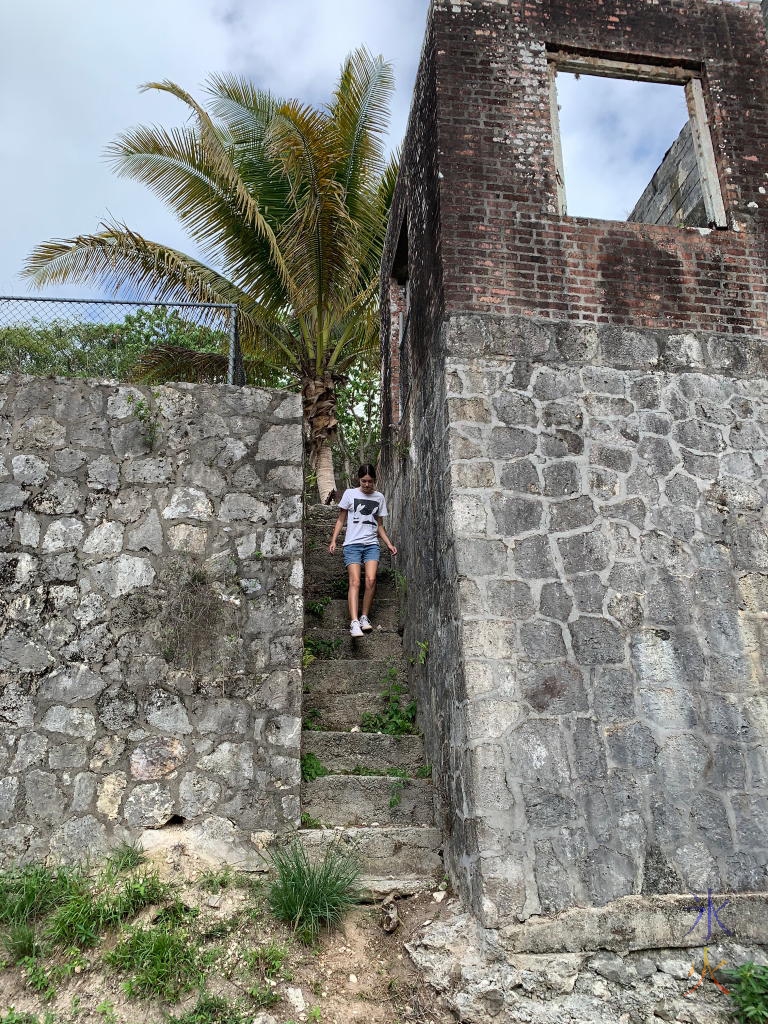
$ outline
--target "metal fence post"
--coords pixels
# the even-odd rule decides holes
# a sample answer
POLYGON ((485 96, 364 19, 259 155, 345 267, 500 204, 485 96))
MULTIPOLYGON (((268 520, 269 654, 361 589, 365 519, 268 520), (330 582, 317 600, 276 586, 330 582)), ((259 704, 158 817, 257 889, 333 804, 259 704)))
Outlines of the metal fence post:
POLYGON ((244 367, 239 342, 239 327, 238 320, 239 310, 237 305, 233 304, 230 308, 230 333, 228 375, 227 381, 229 385, 244 385, 246 380, 244 367))

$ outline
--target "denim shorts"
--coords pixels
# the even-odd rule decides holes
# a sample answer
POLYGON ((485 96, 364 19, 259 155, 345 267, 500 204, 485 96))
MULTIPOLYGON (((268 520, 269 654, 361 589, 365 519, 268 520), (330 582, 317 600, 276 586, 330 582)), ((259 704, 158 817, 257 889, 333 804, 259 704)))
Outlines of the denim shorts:
POLYGON ((352 544, 343 546, 343 552, 345 567, 354 564, 363 564, 370 561, 378 562, 380 558, 380 546, 377 542, 372 544, 352 544))

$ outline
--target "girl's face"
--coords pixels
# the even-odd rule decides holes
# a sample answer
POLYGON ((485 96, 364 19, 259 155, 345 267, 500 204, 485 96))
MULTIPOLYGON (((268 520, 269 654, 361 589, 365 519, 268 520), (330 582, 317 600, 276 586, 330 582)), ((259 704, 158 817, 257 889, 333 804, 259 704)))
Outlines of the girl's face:
POLYGON ((362 491, 366 494, 372 494, 375 488, 375 479, 369 475, 366 475, 359 478, 359 485, 362 491))

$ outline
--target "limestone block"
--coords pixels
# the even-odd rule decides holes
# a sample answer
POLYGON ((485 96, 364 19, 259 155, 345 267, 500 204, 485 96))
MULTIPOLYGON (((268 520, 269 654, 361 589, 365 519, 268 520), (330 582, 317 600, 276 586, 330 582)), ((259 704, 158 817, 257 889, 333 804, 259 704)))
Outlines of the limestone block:
POLYGON ((44 481, 49 471, 49 463, 44 459, 31 455, 18 455, 13 457, 11 461, 13 479, 21 484, 36 486, 44 481))
POLYGON ((34 514, 25 512, 18 512, 16 515, 16 524, 18 532, 19 542, 22 546, 36 547, 39 542, 41 531, 40 522, 34 514))
POLYGON ((83 524, 78 520, 73 518, 64 518, 52 522, 46 531, 42 544, 42 552, 46 554, 57 553, 76 549, 79 545, 85 531, 83 524))
POLYGON ((61 820, 64 803, 63 795, 57 783, 57 778, 55 774, 35 769, 26 774, 24 778, 25 792, 25 816, 34 820, 40 820, 51 823, 61 820))
POLYGON ((221 794, 221 787, 219 783, 198 772, 189 772, 184 775, 179 787, 180 811, 181 815, 186 818, 196 817, 211 810, 218 804, 221 794))
POLYGON ((301 467, 297 465, 287 465, 275 467, 269 470, 266 477, 266 482, 268 487, 291 494, 292 493, 300 492, 303 486, 303 479, 301 467))
POLYGON ((27 638, 16 630, 9 630, 0 641, 0 668, 8 668, 24 674, 39 674, 53 664, 53 658, 45 647, 27 638))
MULTIPOLYGON (((196 720, 196 730, 203 734, 213 733, 218 735, 233 734, 243 734, 247 732, 251 711, 249 705, 244 701, 220 699, 206 701, 199 710, 196 720)), ((283 701, 276 701, 277 706, 281 706, 283 701)))
POLYGON ((61 743, 51 747, 48 759, 49 767, 53 769, 72 768, 81 768, 87 763, 87 748, 84 742, 73 742, 71 743, 61 743))
POLYGON ((137 589, 151 585, 155 577, 155 570, 145 558, 123 554, 114 559, 95 564, 89 567, 89 574, 97 588, 101 589, 112 597, 120 597, 137 589))
POLYGON ((94 716, 88 711, 77 708, 69 708, 61 706, 56 706, 49 709, 42 718, 41 727, 50 732, 55 732, 70 736, 92 739, 95 734, 96 728, 94 716))
POLYGON ((203 771, 209 772, 225 778, 229 786, 239 789, 250 783, 254 777, 254 770, 253 747, 247 743, 234 743, 226 741, 217 746, 212 753, 201 758, 198 763, 198 768, 203 771))
POLYGON ((16 821, 15 809, 16 801, 19 790, 19 779, 14 776, 6 776, 0 780, 0 824, 7 824, 16 821))
POLYGON ((265 557, 276 558, 282 558, 300 552, 302 547, 302 533, 301 529, 269 528, 265 532, 262 544, 262 553, 265 557))
POLYGON ((144 712, 147 722, 162 733, 177 734, 188 734, 193 730, 188 715, 183 703, 177 696, 162 689, 153 689, 146 698, 144 712))
POLYGON ((74 474, 86 461, 86 456, 82 451, 72 448, 64 448, 53 453, 53 462, 57 471, 62 474, 74 474))
POLYGON ((10 766, 10 772, 21 772, 33 765, 41 763, 45 757, 48 745, 48 737, 32 732, 24 732, 19 735, 15 756, 10 766))
POLYGON ((617 627, 605 619, 591 616, 582 616, 569 624, 573 647, 578 663, 585 665, 593 665, 623 662, 626 656, 624 637, 617 627))
POLYGON ((158 513, 153 507, 147 514, 136 526, 128 530, 126 537, 125 546, 130 550, 140 550, 145 549, 157 555, 163 554, 163 538, 162 527, 158 513))
POLYGON ((204 527, 197 527, 187 524, 179 524, 170 528, 168 535, 169 546, 172 550, 186 553, 192 555, 203 555, 206 549, 208 537, 208 530, 204 527))
POLYGON ((260 460, 280 462, 280 463, 291 462, 300 464, 302 459, 302 442, 301 431, 297 424, 269 426, 260 439, 256 453, 256 458, 260 460))
POLYGON ((542 535, 516 541, 513 550, 513 562, 517 574, 525 578, 553 579, 558 575, 552 558, 548 536, 542 535))
POLYGON ((116 772, 105 777, 98 786, 98 795, 96 803, 96 808, 99 813, 113 820, 118 818, 120 806, 127 783, 125 772, 116 772))
POLYGON ((23 488, 14 484, 6 483, 0 483, 0 512, 21 508, 24 504, 27 496, 23 488))
POLYGON ((154 485, 171 481, 173 468, 171 460, 167 458, 154 457, 152 458, 143 458, 129 459, 124 462, 122 470, 123 479, 130 484, 143 484, 154 485))
POLYGON ((272 512, 268 505, 249 494, 235 492, 226 494, 221 504, 219 516, 223 521, 228 522, 239 520, 247 520, 251 522, 266 522, 272 520, 272 512))
POLYGON ((171 774, 181 765, 187 754, 187 749, 181 741, 175 738, 162 736, 164 737, 151 737, 133 750, 130 757, 131 774, 133 778, 144 781, 155 780, 171 774))
POLYGON ((96 526, 90 533, 83 544, 82 550, 87 554, 102 555, 110 555, 117 554, 121 551, 124 532, 125 528, 123 524, 115 522, 103 522, 96 526))
POLYGON ((85 498, 77 481, 63 478, 54 481, 39 494, 32 499, 31 506, 37 512, 47 515, 73 515, 82 513, 85 507, 85 498))
POLYGON ((155 828, 165 824, 174 812, 174 801, 167 786, 156 783, 148 783, 135 786, 126 799, 123 812, 126 821, 130 826, 155 828))
POLYGON ((49 416, 38 415, 28 417, 17 426, 15 433, 16 445, 20 448, 52 449, 60 447, 64 442, 66 434, 65 427, 49 416))
POLYGON ((218 470, 201 462, 193 462, 185 465, 181 476, 184 482, 215 496, 219 495, 225 490, 226 482, 224 475, 218 470))
POLYGON ((93 862, 97 863, 108 855, 109 849, 107 831, 104 825, 91 815, 87 815, 81 818, 69 818, 53 832, 50 842, 50 852, 54 858, 65 863, 82 862, 93 862))
POLYGON ((211 503, 203 491, 198 488, 191 487, 175 488, 168 505, 162 511, 163 518, 169 520, 186 518, 202 521, 210 521, 213 511, 211 503))

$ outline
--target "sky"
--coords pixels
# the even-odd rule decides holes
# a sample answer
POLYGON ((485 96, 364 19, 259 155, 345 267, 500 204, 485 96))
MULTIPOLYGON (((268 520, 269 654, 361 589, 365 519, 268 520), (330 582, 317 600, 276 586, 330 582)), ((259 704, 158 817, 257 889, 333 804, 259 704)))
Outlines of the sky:
MULTIPOLYGON (((195 253, 170 212, 145 186, 114 176, 103 158, 104 147, 120 132, 138 123, 180 124, 186 109, 175 98, 154 92, 141 94, 137 87, 141 82, 170 78, 200 98, 202 81, 213 71, 248 75, 262 88, 319 105, 328 98, 344 56, 361 43, 393 62, 397 82, 390 140, 393 147, 403 137, 420 50, 428 0, 129 0, 0 0, 0 271, 0 296, 33 294, 18 273, 28 252, 42 240, 97 231, 103 219, 114 217, 146 237, 195 253)), ((586 94, 587 77, 562 76, 561 97, 569 213, 590 212, 589 203, 610 199, 610 205, 591 215, 624 218, 677 132, 660 130, 668 120, 656 100, 619 98, 614 81, 609 102, 586 94), (608 184, 595 174, 596 139, 611 143, 610 154, 598 156, 597 167, 608 172, 608 184), (649 140, 655 140, 646 171, 636 172, 638 154, 648 149, 649 140), (626 184, 635 193, 627 199, 626 184)), ((94 291, 67 284, 46 294, 65 296, 92 296, 94 291)))

